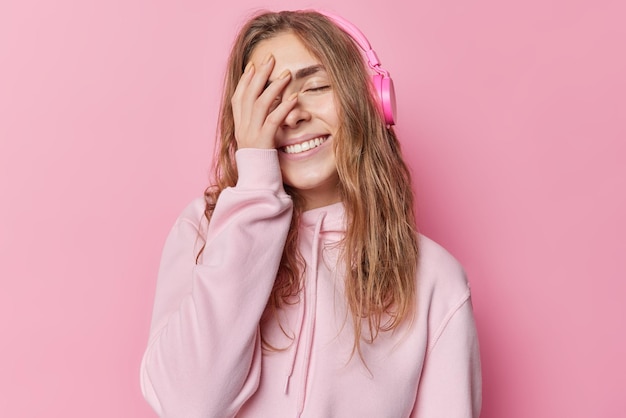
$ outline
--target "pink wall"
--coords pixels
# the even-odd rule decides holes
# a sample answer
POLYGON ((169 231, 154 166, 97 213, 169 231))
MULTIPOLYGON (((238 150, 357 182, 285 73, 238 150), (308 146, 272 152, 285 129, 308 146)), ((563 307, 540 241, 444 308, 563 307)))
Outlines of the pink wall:
MULTIPOLYGON (((484 418, 626 417, 626 342, 624 320, 626 313, 626 220, 626 76, 624 7, 620 1, 533 0, 421 1, 392 0, 384 4, 359 0, 304 2, 269 0, 264 5, 273 8, 317 6, 343 14, 363 29, 392 73, 398 90, 400 134, 416 178, 422 230, 449 248, 465 265, 472 283, 484 365, 484 418)), ((206 1, 3 1, 0 7, 0 328, 0 417, 153 417, 139 392, 138 365, 146 341, 156 273, 162 242, 177 213, 205 186, 224 60, 236 26, 258 2, 241 0, 219 12, 206 1)))

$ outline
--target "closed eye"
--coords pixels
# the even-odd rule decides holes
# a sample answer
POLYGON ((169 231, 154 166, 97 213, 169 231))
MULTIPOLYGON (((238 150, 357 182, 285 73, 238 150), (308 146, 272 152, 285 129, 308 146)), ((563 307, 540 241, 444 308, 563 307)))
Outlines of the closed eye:
POLYGON ((305 92, 319 92, 324 91, 330 89, 330 85, 325 85, 323 86, 306 89, 305 92))

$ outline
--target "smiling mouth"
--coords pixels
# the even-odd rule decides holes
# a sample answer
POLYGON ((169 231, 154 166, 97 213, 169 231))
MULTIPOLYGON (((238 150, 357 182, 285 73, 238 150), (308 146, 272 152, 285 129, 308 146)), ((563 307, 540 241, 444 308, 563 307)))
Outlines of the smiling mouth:
POLYGON ((288 154, 296 154, 304 152, 318 147, 328 140, 328 136, 322 136, 324 137, 319 137, 300 143, 286 146, 281 148, 282 151, 288 154))

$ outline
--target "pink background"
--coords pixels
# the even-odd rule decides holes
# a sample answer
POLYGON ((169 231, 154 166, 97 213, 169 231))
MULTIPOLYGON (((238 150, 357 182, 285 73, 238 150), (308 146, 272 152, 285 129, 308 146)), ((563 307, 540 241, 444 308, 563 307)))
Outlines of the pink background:
POLYGON ((471 281, 484 362, 484 418, 626 417, 626 258, 624 251, 626 196, 626 36, 623 1, 539 0, 437 0, 376 2, 359 0, 307 2, 237 0, 215 8, 210 1, 34 1, 2 0, 0 12, 0 417, 152 417, 139 391, 138 366, 147 338, 157 267, 164 238, 179 211, 205 187, 225 58, 237 25, 258 5, 275 9, 317 6, 346 16, 365 32, 396 81, 400 119, 397 128, 414 173, 422 231, 447 247, 465 266, 471 281))

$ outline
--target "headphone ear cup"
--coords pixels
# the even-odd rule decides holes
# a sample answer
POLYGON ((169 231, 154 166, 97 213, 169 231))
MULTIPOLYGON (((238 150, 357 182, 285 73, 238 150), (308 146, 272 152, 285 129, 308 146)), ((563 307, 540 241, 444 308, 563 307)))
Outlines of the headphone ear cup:
POLYGON ((396 120, 396 100, 394 86, 391 77, 380 74, 376 74, 372 76, 372 80, 383 115, 386 125, 394 125, 396 120))

